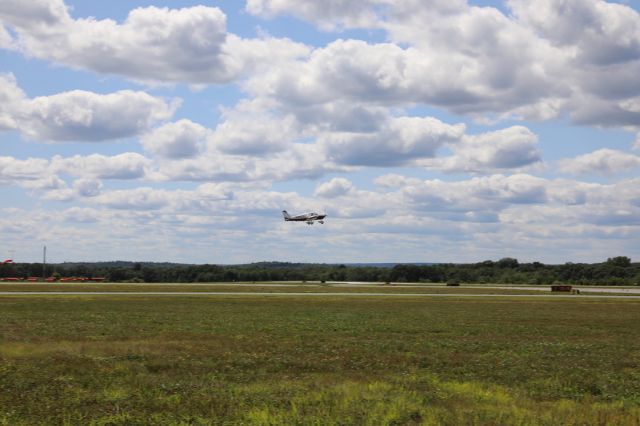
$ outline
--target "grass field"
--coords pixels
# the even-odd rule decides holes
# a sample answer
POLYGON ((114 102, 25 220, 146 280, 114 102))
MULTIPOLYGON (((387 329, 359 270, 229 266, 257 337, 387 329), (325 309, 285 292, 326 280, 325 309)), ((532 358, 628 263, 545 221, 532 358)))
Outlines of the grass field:
MULTIPOLYGON (((6 283, 0 283, 0 293, 9 292, 41 292, 45 291, 58 292, 127 292, 131 293, 142 292, 158 292, 221 293, 226 292, 249 293, 380 293, 407 294, 460 294, 505 295, 527 295, 551 293, 549 286, 514 285, 508 286, 492 284, 467 284, 460 286, 449 286, 442 284, 396 283, 392 284, 372 283, 347 284, 341 283, 329 283, 323 284, 315 282, 229 283, 66 283, 6 283)), ((580 287, 583 296, 591 295, 640 296, 640 290, 636 287, 580 287)), ((563 295, 568 293, 553 293, 554 296, 563 295)))
POLYGON ((99 296, 1 296, 0 301, 0 425, 39 424, 405 424, 640 424, 640 300, 605 300, 594 297, 559 299, 381 298, 326 296, 315 298, 157 297, 99 296))
POLYGON ((540 294, 541 291, 521 289, 499 289, 476 287, 448 287, 444 285, 417 286, 413 285, 386 285, 378 284, 343 286, 339 285, 301 284, 243 284, 123 284, 108 283, 88 284, 43 284, 31 283, 9 284, 0 284, 0 292, 16 291, 23 292, 27 291, 34 292, 50 291, 55 292, 92 292, 99 291, 122 292, 229 292, 256 293, 372 293, 441 294, 540 294))

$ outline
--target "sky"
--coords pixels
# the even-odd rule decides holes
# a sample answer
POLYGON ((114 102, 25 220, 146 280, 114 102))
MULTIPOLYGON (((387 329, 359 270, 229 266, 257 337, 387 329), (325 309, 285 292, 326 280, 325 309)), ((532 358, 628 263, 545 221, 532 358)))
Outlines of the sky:
POLYGON ((20 262, 39 262, 45 244, 49 262, 123 260, 231 264, 264 261, 335 263, 368 262, 471 262, 514 256, 522 262, 599 262, 621 254, 640 262, 640 7, 639 1, 567 0, 324 0, 248 0, 244 1, 136 0, 102 2, 74 0, 0 0, 0 256, 20 262), (294 214, 311 211, 328 214, 325 224, 284 223, 281 210, 294 214))

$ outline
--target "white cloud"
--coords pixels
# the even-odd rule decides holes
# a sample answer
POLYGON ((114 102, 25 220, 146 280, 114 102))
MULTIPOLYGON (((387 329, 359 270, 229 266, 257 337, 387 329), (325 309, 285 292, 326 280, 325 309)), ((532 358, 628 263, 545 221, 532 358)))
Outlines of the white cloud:
POLYGON ((124 153, 113 156, 105 156, 97 154, 86 156, 77 155, 72 157, 55 156, 50 160, 39 158, 30 158, 22 160, 11 157, 0 157, 0 185, 14 185, 22 187, 30 191, 31 195, 40 196, 46 200, 69 201, 77 197, 93 197, 99 194, 103 188, 103 184, 100 179, 144 179, 151 166, 151 161, 140 154, 134 153, 124 153), (70 188, 60 176, 62 175, 78 177, 70 188))
POLYGON ((192 158, 199 154, 203 148, 207 134, 207 129, 200 125, 189 120, 184 119, 173 123, 169 123, 157 128, 146 134, 141 138, 141 142, 146 150, 163 158, 171 158, 175 159, 186 158, 192 158))
POLYGON ((89 178, 108 179, 139 179, 145 177, 147 171, 151 166, 151 161, 142 155, 134 152, 129 152, 111 156, 106 156, 99 154, 93 154, 86 156, 82 156, 78 155, 70 157, 54 156, 51 161, 51 169, 58 173, 64 173, 75 176, 80 176, 89 178))
POLYGON ((317 116, 297 115, 285 108, 260 99, 243 101, 233 108, 223 112, 221 123, 213 131, 197 126, 197 136, 181 139, 188 122, 165 125, 143 137, 142 142, 148 151, 159 153, 166 149, 167 144, 175 144, 181 155, 163 153, 158 160, 154 180, 220 181, 280 181, 304 178, 318 178, 329 172, 345 171, 359 167, 413 166, 448 171, 472 171, 476 173, 522 169, 540 161, 536 135, 525 127, 517 126, 480 135, 465 135, 465 124, 448 124, 432 117, 391 116, 388 110, 363 108, 351 118, 362 116, 371 122, 351 125, 332 122, 340 114, 333 104, 327 104, 332 108, 317 116), (453 156, 438 159, 438 149, 448 147, 454 151, 453 156), (205 148, 197 143, 206 136, 208 142, 205 148), (189 153, 197 152, 197 155, 182 155, 184 145, 189 153))
MULTIPOLYGON (((278 259, 331 261, 356 255, 366 260, 458 261, 517 256, 589 261, 607 251, 638 253, 637 235, 640 230, 640 182, 633 178, 607 184, 544 178, 541 148, 531 126, 513 126, 512 121, 561 119, 590 126, 621 128, 636 134, 640 129, 640 65, 638 12, 618 4, 597 0, 509 1, 506 13, 494 8, 473 6, 466 0, 329 0, 247 0, 246 11, 260 17, 288 14, 334 32, 313 40, 334 40, 312 48, 288 39, 265 35, 249 39, 228 32, 224 13, 216 7, 197 6, 180 9, 146 7, 133 10, 122 20, 77 17, 61 0, 0 0, 0 44, 10 60, 23 53, 36 73, 57 65, 90 71, 80 73, 83 85, 102 82, 94 73, 114 75, 151 85, 153 93, 183 92, 186 105, 180 119, 197 107, 200 119, 217 123, 210 129, 187 119, 170 122, 178 103, 139 91, 121 91, 109 94, 73 91, 38 97, 41 86, 25 85, 26 95, 11 74, 0 74, 0 131, 12 131, 5 140, 10 156, 0 157, 0 186, 16 186, 33 199, 29 210, 2 208, 0 223, 4 244, 29 246, 29 234, 61 242, 68 260, 89 255, 192 261, 225 261, 264 260, 259 252, 278 259), (329 218, 324 227, 291 226, 281 220, 281 209, 327 211, 329 218), (115 144, 39 146, 13 136, 42 141, 119 141, 115 144), (184 82, 199 90, 208 84, 229 84, 221 90, 185 91, 168 83, 184 82), (27 158, 36 148, 48 152, 59 147, 65 155, 48 158, 27 158), (462 115, 477 122, 465 127, 462 115), (494 125, 502 120, 510 122, 504 129, 494 125), (416 258, 397 258, 399 252, 416 258)), ((588 176, 633 171, 640 166, 637 153, 603 149, 558 163, 561 172, 588 176)), ((554 156, 554 123, 543 125, 545 155, 554 156)), ((121 78, 107 78, 107 86, 129 87, 121 78)), ((561 134, 567 143, 581 143, 574 135, 561 134)), ((8 203, 19 199, 11 188, 8 203)))
POLYGON ((341 26, 356 27, 371 26, 377 18, 372 6, 389 2, 387 1, 355 1, 335 0, 319 2, 315 1, 258 0, 247 0, 246 9, 249 13, 266 17, 272 17, 281 14, 290 14, 316 23, 325 30, 331 30, 341 26))
POLYGON ((163 100, 151 96, 143 92, 121 91, 105 95, 78 90, 45 97, 36 97, 28 102, 21 118, 20 129, 26 136, 37 140, 56 141, 99 141, 129 137, 145 131, 152 123, 169 118, 173 114, 175 108, 163 100))
POLYGON ((480 119, 492 118, 553 119, 568 113, 577 124, 640 127, 640 112, 625 109, 625 101, 640 94, 640 84, 634 76, 640 73, 640 14, 630 7, 598 0, 543 1, 540 8, 519 0, 509 2, 513 16, 489 7, 473 7, 463 0, 434 2, 371 0, 357 4, 347 1, 316 2, 312 1, 250 0, 245 8, 251 13, 266 17, 289 13, 327 28, 364 28, 384 31, 390 43, 371 44, 355 40, 339 40, 311 51, 304 45, 277 38, 245 39, 226 32, 226 15, 217 8, 201 6, 181 9, 141 8, 132 10, 123 24, 108 20, 72 19, 61 0, 40 1, 27 5, 11 0, 0 7, 0 19, 16 31, 19 44, 26 54, 104 73, 113 73, 137 79, 198 84, 230 82, 241 76, 250 77, 245 87, 254 96, 273 99, 302 114, 309 109, 320 110, 324 103, 357 103, 403 106, 419 103, 433 105, 480 119))
POLYGON ((25 3, 13 0, 7 0, 0 3, 0 19, 17 33, 17 46, 28 55, 102 73, 122 75, 138 80, 149 81, 201 83, 227 83, 242 74, 246 67, 255 65, 256 61, 285 59, 305 54, 307 49, 302 45, 283 39, 245 40, 226 32, 226 15, 216 7, 197 6, 180 9, 150 7, 133 9, 122 24, 109 19, 97 20, 93 18, 73 19, 62 0, 40 0, 25 3))
POLYGON ((525 0, 508 0, 508 4, 518 19, 533 28, 553 43, 560 46, 571 46, 577 48, 576 59, 584 64, 611 65, 640 59, 640 15, 633 9, 626 5, 598 0, 566 0, 562 2, 551 0, 544 0, 533 3, 525 0))
POLYGON ((0 48, 5 49, 10 49, 12 46, 12 40, 11 36, 7 30, 0 24, 0 48))
POLYGON ((410 185, 415 185, 420 183, 420 179, 414 178, 409 178, 405 176, 393 173, 389 174, 386 174, 378 177, 374 180, 375 184, 383 188, 397 188, 410 185))
POLYGON ((171 191, 163 190, 157 190, 147 187, 142 187, 130 190, 116 190, 103 193, 95 197, 95 201, 101 205, 111 208, 118 209, 153 210, 165 207, 169 204, 173 195, 171 191))
POLYGON ((62 211, 62 220, 73 223, 96 223, 103 219, 104 214, 98 210, 91 208, 87 208, 73 207, 62 211))
POLYGON ((73 188, 78 195, 82 197, 94 197, 100 194, 103 185, 101 181, 94 179, 79 179, 74 182, 73 188))
POLYGON ((318 185, 316 189, 314 195, 325 198, 333 198, 343 196, 348 194, 355 189, 351 181, 347 179, 343 178, 334 178, 329 181, 318 185))
POLYGON ((241 103, 236 109, 225 112, 223 122, 219 124, 212 135, 210 142, 212 148, 228 154, 249 155, 261 155, 283 151, 292 145, 298 135, 298 130, 294 118, 290 116, 276 117, 263 110, 256 110, 249 105, 245 109, 241 103))
POLYGON ((496 175, 455 182, 446 182, 438 180, 430 180, 405 186, 401 190, 407 202, 419 211, 437 212, 447 212, 443 218, 450 216, 454 220, 465 220, 476 217, 494 217, 497 212, 511 204, 530 204, 543 203, 547 201, 546 186, 544 179, 524 174, 511 175, 513 176, 496 175))
POLYGON ((333 171, 346 171, 348 167, 336 164, 327 158, 324 151, 317 143, 313 143, 314 133, 301 133, 300 124, 290 115, 282 115, 275 111, 270 112, 261 107, 241 103, 233 109, 224 112, 222 122, 213 130, 207 130, 207 144, 199 154, 191 158, 160 158, 156 163, 157 169, 153 179, 160 180, 169 180, 227 182, 264 182, 283 181, 293 179, 314 179, 333 171))
POLYGON ((410 45, 404 49, 393 43, 371 44, 354 40, 338 40, 321 49, 316 49, 307 62, 297 67, 278 70, 267 76, 260 75, 249 86, 250 90, 279 97, 289 102, 299 102, 305 99, 316 101, 324 99, 351 99, 400 104, 418 102, 441 106, 460 113, 481 114, 509 111, 517 107, 545 101, 559 85, 550 73, 556 69, 563 55, 533 37, 533 34, 522 28, 494 9, 443 6, 419 5, 412 2, 413 10, 401 3, 388 7, 398 9, 389 22, 380 22, 376 24, 388 31, 393 41, 410 45), (295 74, 305 76, 297 79, 290 78, 295 74))
POLYGON ((7 156, 0 156, 0 183, 5 184, 12 184, 27 181, 36 181, 47 176, 49 163, 48 160, 35 158, 29 158, 26 160, 22 160, 7 156))
POLYGON ((29 99, 18 86, 13 75, 0 74, 0 130, 17 129, 28 138, 40 141, 88 141, 92 142, 131 137, 146 131, 153 124, 171 117, 180 103, 176 100, 169 102, 140 91, 123 90, 108 94, 102 94, 77 90, 29 99))
POLYGON ((318 142, 324 149, 328 158, 340 164, 355 165, 390 166, 401 165, 416 159, 435 156, 437 149, 448 143, 454 143, 464 135, 465 126, 461 124, 455 125, 449 125, 430 117, 399 117, 389 119, 379 131, 371 133, 329 133, 321 135, 318 142))
MULTIPOLYGON (((498 175, 455 181, 424 180, 398 175, 380 179, 393 182, 394 190, 381 192, 360 190, 347 179, 337 178, 317 186, 317 192, 329 191, 319 207, 316 197, 304 197, 292 192, 277 192, 248 186, 224 184, 204 184, 192 190, 175 190, 144 188, 100 192, 97 196, 79 199, 95 207, 69 209, 46 214, 47 229, 40 229, 45 213, 25 212, 10 225, 17 229, 30 229, 53 239, 71 235, 93 240, 98 234, 101 245, 110 247, 121 244, 120 255, 143 253, 150 240, 139 241, 134 235, 153 235, 155 248, 164 255, 189 240, 189 247, 209 247, 196 236, 216 234, 216 247, 222 244, 225 252, 215 255, 228 260, 236 244, 245 244, 249 234, 258 250, 267 250, 275 256, 295 253, 272 251, 269 241, 286 239, 288 248, 298 251, 308 248, 310 231, 314 234, 313 243, 331 250, 321 256, 344 256, 367 245, 383 241, 395 250, 383 253, 381 260, 399 250, 421 250, 433 256, 441 253, 459 260, 475 260, 509 254, 550 262, 557 253, 548 250, 549 244, 562 246, 570 261, 582 256, 592 261, 588 254, 581 251, 595 247, 604 238, 632 247, 633 237, 640 228, 640 186, 637 178, 609 185, 587 184, 572 180, 550 180, 521 174, 511 176, 498 175), (314 209, 330 213, 324 228, 308 229, 282 222, 279 212, 284 208, 294 211, 314 209), (463 248, 471 250, 470 257, 454 257, 463 248), (437 252, 428 251, 433 244, 438 246, 437 252)), ((199 259, 199 249, 195 248, 187 255, 199 259)), ((65 253, 73 253, 72 247, 65 247, 65 253)), ((241 250, 234 255, 248 256, 241 250)))
POLYGON ((351 40, 338 40, 314 51, 307 61, 254 77, 247 87, 253 93, 271 97, 291 105, 344 100, 400 104, 421 103, 437 106, 482 120, 488 118, 553 119, 568 113, 576 123, 613 127, 628 126, 637 129, 640 125, 640 113, 625 108, 625 101, 640 94, 640 84, 634 76, 640 73, 640 14, 630 7, 598 0, 545 1, 538 3, 516 0, 508 2, 514 15, 508 15, 490 7, 473 7, 463 0, 430 2, 373 0, 363 3, 335 1, 326 6, 313 1, 253 0, 246 5, 249 12, 268 17, 280 14, 291 14, 327 29, 346 27, 383 30, 391 43, 372 44, 351 40), (293 80, 294 75, 304 76, 293 80))
POLYGON ((450 145, 455 155, 434 160, 424 165, 434 167, 449 172, 462 172, 485 173, 489 171, 513 170, 539 163, 541 159, 541 153, 538 147, 537 136, 524 126, 514 126, 509 128, 477 135, 469 135, 464 137, 460 143, 450 145))
POLYGON ((9 130, 16 129, 18 125, 16 118, 17 112, 21 110, 26 96, 22 90, 17 85, 15 77, 11 74, 0 74, 0 130, 9 130))
POLYGON ((640 167, 640 156, 606 148, 603 148, 587 154, 582 155, 572 159, 567 159, 560 161, 560 168, 563 172, 575 174, 592 174, 594 173, 608 175, 624 172, 640 167))

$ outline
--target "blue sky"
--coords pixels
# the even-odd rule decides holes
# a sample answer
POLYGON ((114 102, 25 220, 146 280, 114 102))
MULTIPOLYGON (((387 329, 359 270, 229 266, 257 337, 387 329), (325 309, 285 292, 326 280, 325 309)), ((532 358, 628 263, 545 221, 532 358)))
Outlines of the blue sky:
POLYGON ((618 254, 640 259, 640 83, 640 16, 638 3, 594 0, 541 1, 383 0, 317 2, 312 0, 182 1, 134 1, 0 0, 0 257, 14 257, 16 261, 37 261, 46 243, 51 261, 145 260, 202 263, 239 263, 268 260, 318 262, 471 262, 513 256, 523 261, 562 262, 597 262, 618 254), (313 210, 329 213, 325 226, 283 222, 279 212, 285 208, 292 213, 313 210))

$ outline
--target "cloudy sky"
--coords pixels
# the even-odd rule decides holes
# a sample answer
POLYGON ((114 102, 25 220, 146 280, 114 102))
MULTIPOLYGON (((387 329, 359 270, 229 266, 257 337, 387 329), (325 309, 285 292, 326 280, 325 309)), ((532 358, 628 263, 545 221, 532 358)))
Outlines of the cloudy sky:
POLYGON ((321 262, 470 262, 507 257, 550 263, 601 261, 617 254, 640 258, 640 2, 589 0, 259 0, 116 0, 105 2, 74 0, 0 0, 0 257, 37 262, 46 243, 51 261, 139 260, 202 263, 238 263, 267 260, 321 262), (283 222, 280 210, 296 213, 311 210, 329 213, 326 225, 283 222))

